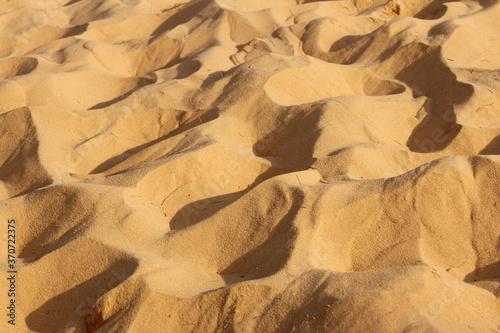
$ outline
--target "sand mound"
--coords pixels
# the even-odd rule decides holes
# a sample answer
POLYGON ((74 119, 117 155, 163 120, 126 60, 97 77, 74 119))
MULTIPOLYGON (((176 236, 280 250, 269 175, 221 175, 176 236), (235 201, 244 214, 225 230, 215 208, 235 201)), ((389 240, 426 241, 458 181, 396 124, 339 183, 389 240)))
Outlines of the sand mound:
MULTIPOLYGON (((500 113, 500 3, 496 0, 433 1, 361 0, 331 1, 155 0, 0 0, 0 207, 2 244, 8 240, 7 220, 16 219, 16 327, 1 319, 3 332, 500 332, 500 113)), ((1 306, 10 303, 4 278, 1 306)), ((10 271, 4 252, 1 272, 10 271)))

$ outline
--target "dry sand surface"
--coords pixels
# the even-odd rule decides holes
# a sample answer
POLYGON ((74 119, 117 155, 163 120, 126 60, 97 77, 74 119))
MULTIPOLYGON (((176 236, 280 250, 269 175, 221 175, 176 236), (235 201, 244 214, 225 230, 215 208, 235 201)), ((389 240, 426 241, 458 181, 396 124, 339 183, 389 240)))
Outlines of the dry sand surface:
POLYGON ((0 142, 1 332, 500 332, 500 5, 498 0, 356 0, 334 1, 279 0, 0 0, 0 142), (7 239, 15 233, 16 262, 9 270, 7 239), (9 272, 15 269, 15 297, 7 297, 9 272), (7 323, 11 299, 15 301, 15 326, 7 323))

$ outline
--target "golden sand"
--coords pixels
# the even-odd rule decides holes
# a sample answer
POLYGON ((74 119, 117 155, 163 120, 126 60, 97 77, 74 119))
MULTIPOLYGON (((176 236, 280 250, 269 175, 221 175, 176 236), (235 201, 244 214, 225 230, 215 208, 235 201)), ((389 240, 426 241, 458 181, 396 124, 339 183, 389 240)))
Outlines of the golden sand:
POLYGON ((333 1, 277 0, 0 0, 0 226, 2 274, 0 332, 500 332, 500 5, 498 0, 433 1, 429 0, 355 0, 333 1), (16 325, 8 324, 8 225, 15 219, 16 325))

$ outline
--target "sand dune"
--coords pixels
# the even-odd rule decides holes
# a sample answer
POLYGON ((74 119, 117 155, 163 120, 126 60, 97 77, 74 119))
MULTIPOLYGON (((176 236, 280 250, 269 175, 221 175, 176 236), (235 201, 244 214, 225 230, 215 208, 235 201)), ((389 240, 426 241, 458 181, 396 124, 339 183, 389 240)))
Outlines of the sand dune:
MULTIPOLYGON (((8 240, 7 220, 16 220, 17 258, 16 326, 9 325, 4 313, 1 332, 500 332, 500 64, 500 3, 496 0, 431 1, 365 0, 323 1, 293 0, 0 0, 0 208, 2 245, 8 240)), ((2 308, 8 304, 6 279, 2 284, 2 308)), ((3 277, 8 271, 6 251, 1 258, 3 277)))

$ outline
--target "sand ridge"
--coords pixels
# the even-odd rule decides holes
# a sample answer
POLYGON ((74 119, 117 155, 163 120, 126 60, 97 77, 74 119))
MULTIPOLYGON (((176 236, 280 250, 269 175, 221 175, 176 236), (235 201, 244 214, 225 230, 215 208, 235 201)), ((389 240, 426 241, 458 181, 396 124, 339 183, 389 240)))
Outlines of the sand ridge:
MULTIPOLYGON (((500 79, 500 3, 496 0, 431 1, 365 0, 321 1, 296 0, 71 0, 0 0, 0 217, 17 221, 18 308, 16 330, 31 332, 500 332, 500 145, 500 79)), ((0 228, 2 243, 7 239, 7 228, 0 228)), ((14 329, 2 320, 2 331, 14 329)), ((2 270, 7 272, 7 258, 2 258, 2 270)))

